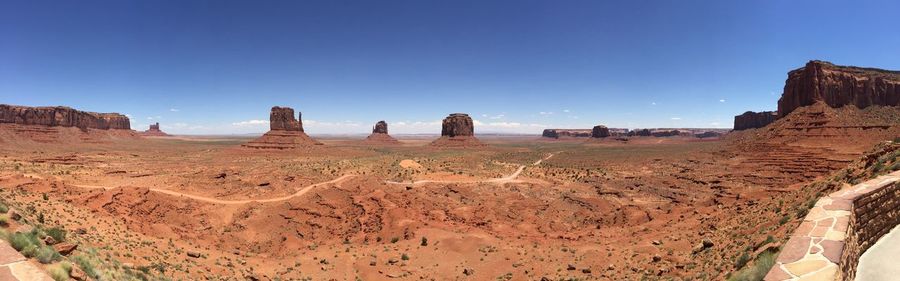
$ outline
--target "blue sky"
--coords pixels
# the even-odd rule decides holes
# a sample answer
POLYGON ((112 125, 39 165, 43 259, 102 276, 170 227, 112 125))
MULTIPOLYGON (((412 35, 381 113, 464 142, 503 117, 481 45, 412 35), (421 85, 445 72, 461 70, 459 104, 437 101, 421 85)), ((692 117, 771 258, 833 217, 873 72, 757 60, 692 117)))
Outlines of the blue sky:
POLYGON ((0 103, 27 105, 65 105, 88 111, 128 113, 136 130, 158 121, 167 132, 185 134, 218 134, 264 132, 271 105, 290 106, 301 112, 309 133, 367 133, 377 120, 388 120, 392 133, 439 133, 439 120, 453 112, 467 112, 476 119, 476 132, 538 133, 545 127, 588 128, 598 123, 614 127, 731 127, 733 116, 748 110, 774 110, 788 71, 816 58, 840 64, 900 69, 900 30, 897 19, 900 1, 704 1, 224 1, 19 1, 0 0, 0 103))

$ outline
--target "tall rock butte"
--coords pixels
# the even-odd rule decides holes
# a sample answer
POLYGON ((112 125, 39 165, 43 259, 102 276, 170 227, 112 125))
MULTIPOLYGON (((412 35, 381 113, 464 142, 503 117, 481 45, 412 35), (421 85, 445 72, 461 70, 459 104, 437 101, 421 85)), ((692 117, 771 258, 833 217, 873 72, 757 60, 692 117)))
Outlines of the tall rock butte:
POLYGON ((600 125, 596 125, 598 126, 594 126, 591 133, 591 137, 594 138, 605 138, 610 136, 610 132, 608 128, 606 126, 600 125))
POLYGON ((878 69, 847 66, 840 66, 827 62, 814 60, 809 62, 803 67, 789 72, 782 96, 778 102, 778 118, 783 117, 800 107, 811 105, 820 101, 834 108, 850 105, 854 105, 859 108, 863 108, 873 105, 895 106, 900 105, 900 71, 894 71, 878 69))
POLYGON ((742 130, 756 128, 761 128, 775 121, 778 117, 778 113, 774 111, 770 111, 756 112, 748 111, 740 115, 734 116, 734 130, 742 130))
POLYGON ((54 127, 75 127, 84 130, 88 129, 109 130, 130 130, 130 121, 127 116, 117 113, 101 113, 81 111, 62 106, 48 107, 35 107, 19 106, 0 104, 0 123, 9 123, 23 125, 40 125, 54 127))
POLYGON ((168 136, 170 135, 160 130, 160 126, 158 122, 154 124, 149 125, 149 129, 145 131, 140 133, 140 135, 147 136, 168 136))
MULTIPOLYGON (((287 107, 274 106, 271 110, 270 115, 270 130, 261 137, 242 145, 245 147, 259 149, 289 149, 307 147, 313 145, 320 145, 323 144, 313 139, 306 134, 302 126, 302 120, 294 118, 294 109, 287 107)), ((303 116, 299 112, 298 117, 303 116)))
POLYGON ((373 127, 372 133, 366 138, 366 142, 373 143, 395 144, 399 144, 399 141, 395 139, 388 134, 388 127, 386 122, 382 120, 376 123, 373 127))
POLYGON ((445 147, 472 147, 483 146, 486 144, 483 143, 474 136, 474 123, 472 119, 468 114, 460 113, 452 113, 442 121, 442 128, 441 137, 431 143, 432 146, 445 147))

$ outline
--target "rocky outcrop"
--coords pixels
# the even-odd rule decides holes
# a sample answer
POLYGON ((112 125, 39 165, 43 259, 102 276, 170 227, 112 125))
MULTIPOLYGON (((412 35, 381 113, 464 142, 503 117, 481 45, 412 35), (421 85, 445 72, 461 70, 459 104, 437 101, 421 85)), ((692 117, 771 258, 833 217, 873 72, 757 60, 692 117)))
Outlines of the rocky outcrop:
POLYGON ((740 115, 734 116, 734 130, 741 130, 757 128, 761 128, 775 121, 778 117, 778 113, 773 111, 769 111, 757 112, 748 111, 740 115))
POLYGON ((39 125, 55 127, 76 127, 83 130, 90 129, 108 130, 112 129, 119 130, 130 130, 130 121, 128 117, 124 115, 116 113, 100 113, 80 111, 67 107, 60 106, 52 107, 37 107, 17 106, 0 104, 0 123, 9 123, 23 125, 39 125))
POLYGON ((484 146, 484 144, 474 136, 474 123, 472 119, 468 114, 460 113, 452 113, 442 121, 442 130, 441 137, 431 143, 432 146, 449 147, 459 147, 480 146, 484 146))
POLYGON ((146 136, 169 136, 168 134, 160 130, 160 126, 158 122, 157 123, 149 125, 149 129, 145 131, 140 133, 141 135, 146 136))
POLYGON ((778 118, 783 117, 800 107, 811 105, 820 101, 834 108, 850 105, 854 105, 859 108, 863 108, 874 105, 896 106, 900 104, 900 71, 892 71, 879 69, 844 66, 839 66, 823 61, 810 61, 803 67, 789 72, 782 96, 778 102, 778 118))
MULTIPOLYGON (((308 147, 312 145, 321 145, 321 143, 308 136, 304 131, 302 125, 302 120, 294 118, 294 112, 293 108, 276 106, 271 108, 270 119, 270 130, 262 136, 254 140, 243 145, 243 147, 258 149, 290 149, 308 147)), ((298 117, 303 115, 298 112, 298 117)))
POLYGON ((592 138, 602 138, 609 137, 610 133, 609 129, 605 126, 601 125, 598 125, 593 127, 591 135, 592 138))
POLYGON ((627 136, 631 137, 636 136, 651 136, 651 131, 648 129, 634 129, 636 130, 629 131, 627 134, 627 136))
POLYGON ((388 134, 387 123, 383 120, 376 123, 373 127, 372 133, 366 138, 366 142, 371 143, 396 144, 399 144, 399 141, 395 139, 388 134))

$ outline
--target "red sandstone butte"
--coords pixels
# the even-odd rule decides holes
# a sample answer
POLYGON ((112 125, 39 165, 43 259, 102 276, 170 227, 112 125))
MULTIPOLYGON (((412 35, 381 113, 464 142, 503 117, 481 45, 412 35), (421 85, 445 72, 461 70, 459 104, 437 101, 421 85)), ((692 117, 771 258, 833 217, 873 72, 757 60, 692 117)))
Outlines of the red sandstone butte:
POLYGON ((366 138, 366 142, 373 143, 395 144, 399 144, 399 141, 392 137, 388 133, 387 124, 384 120, 377 122, 373 128, 372 133, 366 138))
POLYGON ((158 122, 157 123, 149 125, 149 129, 145 131, 140 133, 140 135, 145 136, 160 136, 158 137, 170 136, 170 135, 160 130, 160 126, 158 122))
POLYGON ((808 106, 820 101, 834 108, 850 105, 854 105, 859 108, 863 108, 874 105, 895 106, 900 105, 900 71, 894 71, 878 69, 835 65, 828 62, 814 60, 809 62, 803 67, 789 72, 782 96, 778 102, 778 118, 783 117, 800 107, 808 106))
POLYGON ((609 137, 610 135, 610 131, 606 126, 600 125, 598 125, 593 127, 591 135, 592 138, 602 138, 609 137))
MULTIPOLYGON (((294 112, 293 108, 276 106, 271 108, 270 119, 270 130, 261 137, 242 145, 243 147, 259 149, 289 149, 305 147, 323 144, 308 136, 304 131, 302 125, 302 119, 294 119, 294 112)), ((303 116, 299 112, 298 117, 303 116)))
POLYGON ((442 136, 431 143, 432 146, 443 147, 471 147, 484 146, 484 144, 474 136, 474 123, 472 119, 468 114, 460 113, 452 113, 442 121, 442 136))

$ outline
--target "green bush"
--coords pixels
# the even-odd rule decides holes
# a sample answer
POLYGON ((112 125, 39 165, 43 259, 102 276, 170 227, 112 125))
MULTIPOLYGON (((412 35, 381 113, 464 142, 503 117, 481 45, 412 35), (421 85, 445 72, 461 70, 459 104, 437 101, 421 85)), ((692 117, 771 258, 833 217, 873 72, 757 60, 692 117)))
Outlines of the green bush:
POLYGON ((65 281, 69 280, 70 276, 68 271, 61 267, 52 267, 48 269, 48 271, 52 278, 56 281, 65 281))
POLYGON ((739 269, 742 268, 749 262, 750 258, 748 254, 746 253, 744 253, 740 256, 739 256, 735 262, 735 269, 739 269))
POLYGON ((761 281, 775 263, 776 254, 768 251, 759 255, 752 265, 736 272, 727 279, 730 281, 761 281))
POLYGON ((5 203, 1 202, 0 203, 0 213, 6 214, 9 210, 8 206, 5 203))
POLYGON ((9 221, 9 219, 8 215, 4 214, 0 214, 0 226, 4 226, 4 227, 8 225, 9 221))
POLYGON ((36 235, 35 231, 25 233, 21 233, 19 232, 11 234, 9 238, 9 242, 12 247, 18 251, 22 252, 26 247, 31 246, 39 246, 40 242, 36 235))
POLYGON ((95 268, 94 264, 90 260, 87 256, 78 255, 80 256, 75 256, 74 260, 78 267, 83 271, 89 276, 94 279, 99 279, 100 275, 95 268))
POLYGON ((44 246, 39 248, 36 253, 35 258, 40 262, 44 264, 48 264, 59 260, 63 257, 51 247, 44 246))
POLYGON ((61 242, 65 241, 66 235, 66 231, 63 229, 58 227, 54 227, 45 230, 46 235, 52 237, 55 241, 60 242, 61 242))

